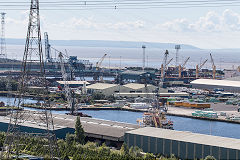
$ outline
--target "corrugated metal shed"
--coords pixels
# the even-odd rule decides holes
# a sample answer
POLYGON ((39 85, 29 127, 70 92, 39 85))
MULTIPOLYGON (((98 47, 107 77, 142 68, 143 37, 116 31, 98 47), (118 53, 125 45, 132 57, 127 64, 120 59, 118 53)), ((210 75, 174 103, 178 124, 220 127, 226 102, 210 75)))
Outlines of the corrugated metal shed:
POLYGON ((161 138, 168 139, 185 142, 201 144, 212 146, 216 146, 221 147, 235 149, 240 150, 240 139, 229 138, 216 136, 201 134, 183 131, 177 131, 173 130, 165 129, 150 127, 146 127, 144 128, 140 128, 135 130, 129 131, 126 133, 141 135, 151 137, 161 138))
POLYGON ((125 135, 125 143, 129 146, 137 146, 143 149, 144 152, 147 152, 169 156, 173 154, 181 159, 204 159, 206 156, 211 155, 218 159, 230 160, 235 159, 240 159, 240 139, 236 139, 207 135, 200 134, 188 132, 179 131, 163 129, 159 128, 145 127, 147 128, 142 128, 126 132, 125 135))

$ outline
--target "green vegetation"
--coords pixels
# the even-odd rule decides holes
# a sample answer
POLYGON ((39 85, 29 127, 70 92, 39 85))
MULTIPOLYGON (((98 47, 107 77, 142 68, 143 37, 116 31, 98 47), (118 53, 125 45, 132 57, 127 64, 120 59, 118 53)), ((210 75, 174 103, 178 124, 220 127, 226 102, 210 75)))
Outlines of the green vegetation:
POLYGON ((10 90, 13 91, 17 91, 18 86, 18 82, 17 81, 12 79, 8 79, 8 77, 6 78, 0 78, 0 91, 6 91, 10 90))
POLYGON ((76 121, 75 128, 75 141, 81 144, 84 144, 85 140, 84 131, 81 124, 80 119, 80 117, 78 116, 76 121))

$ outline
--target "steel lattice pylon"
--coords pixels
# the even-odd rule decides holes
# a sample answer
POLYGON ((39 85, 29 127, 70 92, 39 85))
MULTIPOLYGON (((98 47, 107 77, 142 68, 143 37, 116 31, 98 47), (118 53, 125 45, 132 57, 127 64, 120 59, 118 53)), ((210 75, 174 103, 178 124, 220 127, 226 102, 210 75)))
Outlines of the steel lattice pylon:
POLYGON ((29 138, 29 136, 35 136, 40 137, 46 139, 46 145, 44 145, 44 152, 49 155, 52 159, 59 156, 58 153, 58 149, 55 135, 53 131, 54 127, 52 115, 51 110, 46 110, 51 107, 48 96, 48 86, 45 74, 43 58, 42 48, 40 27, 39 6, 39 0, 31 0, 30 12, 29 19, 28 29, 23 59, 22 68, 22 74, 19 82, 18 91, 18 95, 16 99, 15 104, 18 109, 21 109, 24 104, 24 98, 28 89, 31 87, 42 87, 42 93, 39 93, 43 99, 41 103, 42 111, 32 112, 34 111, 19 110, 15 110, 12 108, 9 119, 10 119, 8 129, 1 156, 5 158, 11 158, 12 152, 18 157, 21 153, 21 146, 27 144, 21 144, 25 138, 29 138), (38 133, 27 133, 22 129, 24 125, 30 125, 34 124, 42 131, 38 133), (31 67, 33 63, 40 65, 36 69, 31 67))
POLYGON ((0 52, 1 57, 6 57, 7 56, 6 53, 6 49, 5 34, 5 17, 6 13, 2 12, 1 14, 0 12, 1 16, 1 54, 0 52))

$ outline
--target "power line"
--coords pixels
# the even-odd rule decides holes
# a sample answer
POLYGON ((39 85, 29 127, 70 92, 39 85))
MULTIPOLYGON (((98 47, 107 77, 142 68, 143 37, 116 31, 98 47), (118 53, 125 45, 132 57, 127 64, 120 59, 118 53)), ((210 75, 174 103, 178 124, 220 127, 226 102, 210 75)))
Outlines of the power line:
MULTIPOLYGON (((124 0, 115 2, 111 1, 104 0, 102 1, 56 1, 42 2, 41 5, 41 10, 98 10, 119 9, 144 9, 173 8, 171 9, 178 8, 192 8, 213 7, 225 7, 232 6, 236 7, 240 6, 240 2, 237 0, 199 0, 195 1, 191 0, 177 1, 164 1, 148 0, 150 1, 142 0, 124 0)), ((24 10, 28 9, 28 5, 26 4, 29 2, 0 2, 0 5, 1 3, 0 9, 5 10, 24 10)))

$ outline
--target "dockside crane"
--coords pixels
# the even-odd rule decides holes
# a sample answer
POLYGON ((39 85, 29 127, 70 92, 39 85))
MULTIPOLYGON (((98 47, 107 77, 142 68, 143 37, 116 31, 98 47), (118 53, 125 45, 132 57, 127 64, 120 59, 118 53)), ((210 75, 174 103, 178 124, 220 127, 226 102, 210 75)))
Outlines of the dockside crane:
POLYGON ((61 70, 62 76, 64 83, 64 89, 68 104, 68 106, 70 109, 70 114, 74 115, 77 110, 75 106, 74 98, 73 97, 73 93, 70 88, 68 82, 67 84, 68 76, 66 72, 63 58, 64 57, 62 53, 63 52, 59 52, 58 56, 60 61, 61 70))
POLYGON ((182 65, 179 65, 179 78, 183 77, 182 76, 182 72, 190 58, 189 56, 184 62, 182 65))
POLYGON ((45 54, 46 62, 52 62, 51 51, 51 45, 49 44, 48 33, 46 32, 44 33, 45 45, 45 54))
POLYGON ((99 80, 99 78, 100 76, 102 80, 102 75, 103 74, 99 75, 101 71, 100 70, 101 66, 103 61, 107 55, 108 54, 104 54, 102 58, 97 62, 96 63, 96 72, 94 78, 94 80, 99 80))
POLYGON ((199 65, 201 66, 197 65, 196 68, 196 78, 199 78, 199 72, 206 63, 208 60, 207 58, 202 64, 199 65))
POLYGON ((107 55, 108 54, 104 54, 104 56, 97 62, 96 63, 96 70, 99 70, 103 61, 107 55))
POLYGON ((212 78, 215 79, 216 77, 216 68, 211 52, 210 55, 212 66, 212 75, 213 73, 212 78))
POLYGON ((163 63, 161 66, 161 81, 164 82, 165 75, 167 66, 171 61, 168 63, 167 61, 169 53, 167 49, 164 54, 164 58, 163 63))

